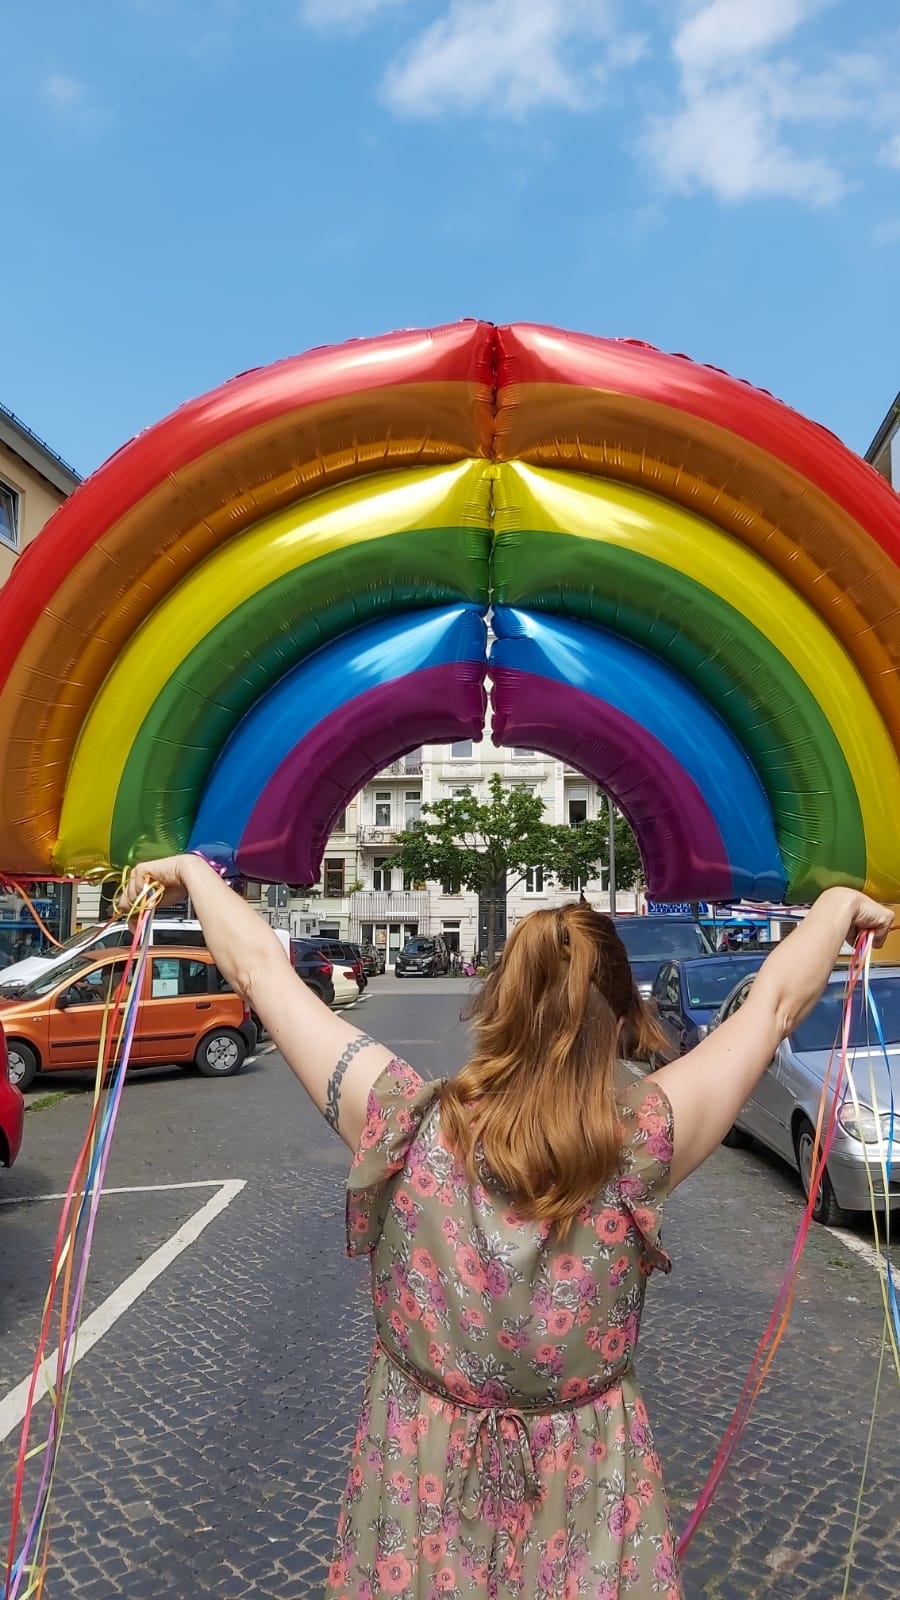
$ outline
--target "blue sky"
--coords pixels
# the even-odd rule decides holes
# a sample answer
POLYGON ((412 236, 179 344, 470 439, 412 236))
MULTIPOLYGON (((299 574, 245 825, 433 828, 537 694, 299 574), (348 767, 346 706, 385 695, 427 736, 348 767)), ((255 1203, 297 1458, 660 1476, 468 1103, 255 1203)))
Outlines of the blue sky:
POLYGON ((597 333, 638 337, 726 368, 771 390, 864 450, 900 386, 900 13, 882 0, 84 0, 8 0, 0 15, 5 233, 0 275, 4 309, 0 399, 84 472, 175 405, 239 371, 316 344, 470 316, 538 320, 597 333))

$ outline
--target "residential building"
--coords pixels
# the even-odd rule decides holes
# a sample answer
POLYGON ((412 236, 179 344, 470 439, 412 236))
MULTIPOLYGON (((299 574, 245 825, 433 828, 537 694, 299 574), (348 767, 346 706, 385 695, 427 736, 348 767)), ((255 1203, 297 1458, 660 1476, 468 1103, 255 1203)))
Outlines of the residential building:
MULTIPOLYGON (((55 511, 81 482, 80 475, 11 412, 0 404, 0 587, 7 581, 21 552, 31 543, 55 511)), ((26 905, 16 895, 0 894, 0 964, 25 957, 45 942, 26 905)), ((50 882, 32 885, 32 897, 39 916, 56 938, 68 935, 71 918, 71 888, 50 882)))
POLYGON ((50 517, 81 481, 80 475, 11 412, 0 404, 0 586, 9 577, 18 556, 36 536, 50 517))
POLYGON ((898 394, 878 430, 864 458, 900 493, 900 394, 898 394))
MULTIPOLYGON (((409 936, 442 933, 451 948, 467 959, 486 944, 486 930, 476 894, 455 883, 412 883, 393 863, 397 848, 395 836, 418 818, 423 805, 470 790, 486 801, 490 775, 497 771, 507 785, 527 788, 542 797, 548 823, 576 823, 597 817, 606 801, 595 784, 569 765, 532 750, 503 750, 486 740, 481 744, 465 741, 443 746, 428 746, 404 756, 378 773, 354 800, 330 838, 316 895, 292 898, 290 917, 318 915, 318 931, 337 937, 374 942, 384 948, 389 967, 409 936)), ((507 925, 510 929, 529 909, 559 904, 572 897, 572 891, 559 888, 539 867, 510 882, 507 900, 507 925)), ((605 909, 609 902, 598 879, 583 885, 592 903, 605 909)), ((618 892, 618 909, 626 911, 637 909, 635 894, 618 892)))

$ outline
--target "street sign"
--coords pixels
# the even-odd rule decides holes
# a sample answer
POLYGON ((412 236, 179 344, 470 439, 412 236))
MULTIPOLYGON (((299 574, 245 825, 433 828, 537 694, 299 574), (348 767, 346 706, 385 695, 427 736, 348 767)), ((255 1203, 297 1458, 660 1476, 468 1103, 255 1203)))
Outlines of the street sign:
POLYGON ((696 912, 700 917, 711 915, 709 904, 701 901, 696 903, 688 902, 670 903, 656 902, 647 900, 647 914, 659 916, 669 915, 693 917, 696 912))

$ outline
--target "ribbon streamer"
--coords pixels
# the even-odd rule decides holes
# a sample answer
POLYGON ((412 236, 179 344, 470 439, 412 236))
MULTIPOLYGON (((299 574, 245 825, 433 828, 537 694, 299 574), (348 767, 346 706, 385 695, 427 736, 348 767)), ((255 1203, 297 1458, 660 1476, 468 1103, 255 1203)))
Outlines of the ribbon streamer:
POLYGON ((148 887, 134 909, 136 921, 134 937, 116 995, 107 998, 101 1034, 90 1121, 64 1200, 52 1259, 50 1280, 22 1426, 15 1478, 3 1600, 41 1600, 49 1553, 49 1515, 53 1485, 67 1408, 97 1214, 135 1031, 144 969, 151 940, 153 913, 162 891, 148 887), (45 1443, 29 1450, 30 1427, 42 1377, 52 1404, 45 1443), (43 1460, 33 1508, 20 1543, 19 1536, 27 1464, 42 1454, 43 1460), (55 1314, 60 1331, 54 1380, 45 1369, 45 1355, 55 1314))

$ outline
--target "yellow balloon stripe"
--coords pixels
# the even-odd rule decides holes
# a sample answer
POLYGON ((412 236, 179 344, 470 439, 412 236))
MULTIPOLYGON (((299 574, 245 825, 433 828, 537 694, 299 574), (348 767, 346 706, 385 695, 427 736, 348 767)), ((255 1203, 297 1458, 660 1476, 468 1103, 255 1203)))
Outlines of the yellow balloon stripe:
POLYGON ((869 878, 883 898, 887 886, 896 884, 896 835, 900 804, 900 764, 888 732, 855 665, 820 616, 763 560, 730 536, 668 502, 618 484, 516 462, 493 467, 496 537, 515 530, 561 534, 626 548, 676 570, 722 598, 773 643, 806 684, 833 729, 856 787, 865 833, 869 878))
POLYGON ((491 483, 488 463, 471 459, 453 465, 387 473, 333 489, 262 520, 214 552, 169 593, 165 594, 116 660, 84 721, 66 784, 60 826, 60 841, 90 839, 99 857, 108 857, 116 799, 130 750, 156 699, 195 648, 245 601, 297 569, 333 553, 407 532, 453 527, 489 529, 491 483))

